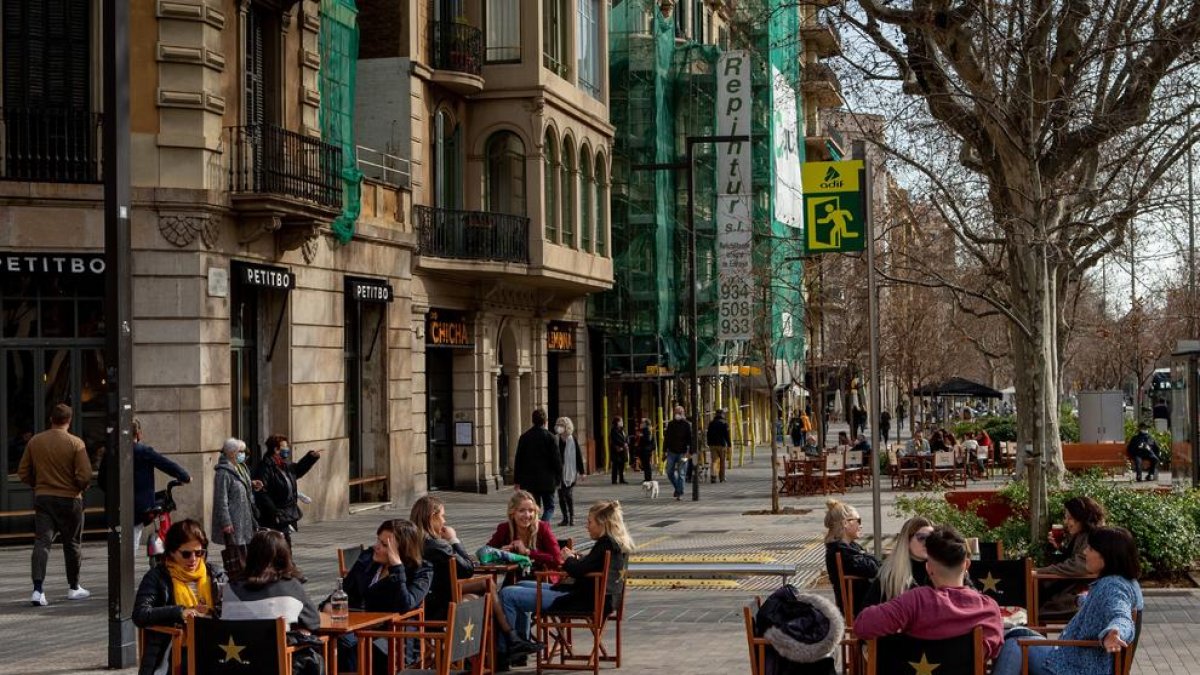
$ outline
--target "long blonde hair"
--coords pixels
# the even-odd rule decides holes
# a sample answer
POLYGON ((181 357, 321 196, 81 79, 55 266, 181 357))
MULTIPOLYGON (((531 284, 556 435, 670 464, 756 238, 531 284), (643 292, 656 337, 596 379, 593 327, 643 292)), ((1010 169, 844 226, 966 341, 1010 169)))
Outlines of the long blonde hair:
POLYGON ((633 553, 636 547, 624 524, 622 507, 618 500, 602 500, 592 505, 589 510, 589 514, 603 530, 604 534, 610 537, 625 554, 633 553))
POLYGON ((857 508, 832 498, 826 501, 827 512, 824 519, 824 525, 827 529, 824 541, 830 543, 844 540, 845 524, 848 520, 860 517, 857 508))
POLYGON ((441 533, 432 531, 432 518, 439 512, 444 512, 444 503, 437 497, 426 495, 417 500, 413 505, 410 511, 410 520, 427 536, 433 538, 440 538, 441 533))
POLYGON ((524 490, 518 490, 513 493, 508 503, 507 513, 510 536, 514 539, 519 539, 531 550, 536 550, 536 544, 539 520, 541 513, 541 509, 533 495, 529 492, 524 490), (515 513, 524 501, 529 501, 534 507, 535 515, 531 526, 522 531, 515 520, 515 513))
POLYGON ((887 600, 898 596, 907 590, 914 582, 911 557, 909 546, 911 540, 920 529, 934 526, 931 521, 923 517, 917 516, 906 521, 897 535, 895 545, 890 556, 885 559, 879 571, 879 579, 881 595, 881 600, 887 600))

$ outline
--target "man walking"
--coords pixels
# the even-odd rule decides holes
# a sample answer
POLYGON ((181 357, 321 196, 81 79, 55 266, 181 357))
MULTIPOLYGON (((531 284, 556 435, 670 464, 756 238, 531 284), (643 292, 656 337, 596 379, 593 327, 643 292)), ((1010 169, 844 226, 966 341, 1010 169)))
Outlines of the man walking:
POLYGON ((554 514, 555 493, 562 478, 562 461, 556 438, 546 427, 547 419, 545 411, 539 408, 533 411, 532 420, 533 426, 521 435, 518 441, 514 463, 514 489, 519 490, 524 489, 532 494, 542 511, 541 520, 549 522, 554 514))
POLYGON ((725 418, 725 409, 718 409, 714 417, 709 423, 706 433, 706 439, 709 450, 710 474, 710 483, 714 483, 719 479, 721 483, 725 482, 726 466, 731 456, 731 448, 732 444, 729 426, 725 418))
POLYGON ((1135 471, 1136 481, 1141 482, 1142 478, 1143 461, 1149 461, 1150 465, 1147 476, 1147 480, 1153 481, 1157 480, 1157 468, 1160 461, 1160 449, 1156 441, 1149 433, 1149 425, 1142 421, 1138 427, 1138 433, 1131 438, 1127 445, 1127 452, 1135 471))
POLYGON ((685 454, 690 461, 694 448, 694 440, 692 426, 685 417, 683 407, 677 405, 674 409, 674 417, 668 424, 665 431, 664 448, 667 454, 666 467, 667 476, 674 488, 674 497, 676 501, 680 500, 684 492, 684 478, 680 473, 680 464, 685 454))
POLYGON ((879 414, 879 440, 881 444, 881 447, 886 449, 889 437, 891 422, 891 415, 889 411, 885 409, 879 414))
POLYGON ((83 520, 82 492, 89 486, 93 471, 83 440, 68 431, 73 413, 69 405, 59 404, 52 409, 50 416, 51 428, 34 436, 29 440, 19 464, 18 473, 21 481, 33 487, 35 538, 31 564, 34 590, 30 599, 32 606, 48 605, 43 586, 50 548, 57 533, 62 535, 68 587, 67 600, 84 600, 91 594, 79 585, 83 520))

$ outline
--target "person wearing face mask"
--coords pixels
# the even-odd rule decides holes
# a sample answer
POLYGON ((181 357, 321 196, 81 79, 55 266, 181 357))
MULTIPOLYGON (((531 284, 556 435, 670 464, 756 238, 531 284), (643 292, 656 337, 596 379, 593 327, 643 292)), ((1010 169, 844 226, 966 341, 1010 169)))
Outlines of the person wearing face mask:
POLYGON ((559 526, 574 525, 574 510, 573 489, 576 483, 583 478, 585 470, 582 451, 574 435, 575 427, 570 417, 560 417, 556 422, 555 428, 562 465, 562 476, 558 490, 559 504, 562 516, 559 526))
POLYGON ((643 472, 643 481, 648 482, 653 480, 652 462, 656 447, 655 439, 649 418, 642 418, 640 428, 635 445, 639 464, 643 472))
POLYGON ((612 427, 609 433, 609 444, 612 454, 611 462, 612 484, 627 484, 624 473, 629 456, 629 446, 628 437, 625 431, 622 418, 618 416, 614 419, 612 427))
MULTIPOLYGON (((262 489, 261 481, 252 479, 246 464, 246 444, 238 438, 229 438, 224 442, 215 470, 213 493, 213 508, 212 515, 213 541, 226 547, 239 549, 239 558, 244 559, 246 547, 257 528, 253 491, 262 489)), ((231 573, 241 571, 229 569, 231 573)))
POLYGON ((311 450, 298 462, 292 462, 292 452, 288 438, 281 435, 273 435, 266 440, 267 451, 252 476, 263 483, 263 489, 255 493, 256 501, 259 512, 259 523, 263 526, 283 533, 287 542, 291 546, 291 532, 296 530, 302 514, 298 506, 299 491, 297 481, 307 473, 321 457, 321 450, 311 450))
POLYGON ((676 405, 674 409, 674 418, 668 424, 665 431, 666 469, 667 476, 674 488, 674 498, 678 502, 684 493, 684 479, 682 474, 685 470, 684 457, 690 460, 695 447, 694 436, 691 424, 684 416, 684 407, 676 405))

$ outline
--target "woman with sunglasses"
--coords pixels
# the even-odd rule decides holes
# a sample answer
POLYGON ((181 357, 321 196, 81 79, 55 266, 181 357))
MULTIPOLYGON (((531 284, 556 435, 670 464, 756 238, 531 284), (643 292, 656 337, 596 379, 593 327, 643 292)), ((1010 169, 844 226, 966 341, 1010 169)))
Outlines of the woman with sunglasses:
POLYGON ((824 521, 827 531, 825 537, 825 559, 828 576, 832 584, 837 605, 845 613, 836 562, 837 554, 841 554, 843 570, 846 575, 873 579, 879 571, 879 561, 856 542, 861 533, 862 519, 855 507, 835 499, 829 499, 826 503, 827 511, 824 521))
POLYGON ((933 524, 927 518, 917 516, 905 522, 896 538, 896 543, 891 555, 881 565, 878 575, 872 582, 862 602, 863 607, 876 605, 891 599, 912 588, 932 585, 925 564, 928 556, 925 546, 925 541, 934 529, 933 524))
MULTIPOLYGON (((208 538, 200 524, 196 520, 186 519, 174 523, 166 533, 162 560, 145 574, 138 588, 133 609, 133 622, 140 628, 151 626, 182 626, 188 616, 212 616, 219 600, 218 585, 226 581, 225 573, 218 567, 209 564, 206 558, 208 538)), ((142 675, 154 675, 167 672, 170 662, 171 637, 162 633, 147 631, 144 636, 144 649, 138 673, 142 675)))

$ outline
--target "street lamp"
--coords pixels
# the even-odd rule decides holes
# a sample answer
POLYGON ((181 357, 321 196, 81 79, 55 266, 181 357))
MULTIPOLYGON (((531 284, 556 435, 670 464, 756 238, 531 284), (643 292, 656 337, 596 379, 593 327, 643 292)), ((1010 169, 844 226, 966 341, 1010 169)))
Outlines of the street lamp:
MULTIPOLYGON (((657 171, 662 170, 684 170, 686 178, 687 202, 687 227, 689 238, 688 254, 689 260, 689 287, 690 307, 689 324, 691 347, 690 385, 692 404, 693 432, 693 450, 698 458, 701 428, 700 387, 698 373, 698 314, 697 291, 697 240, 694 219, 694 148, 697 144, 750 142, 749 135, 706 135, 702 136, 686 136, 685 141, 685 159, 681 162, 637 164, 632 166, 633 170, 657 171)), ((698 471, 693 477, 692 500, 698 502, 700 481, 698 471)))

